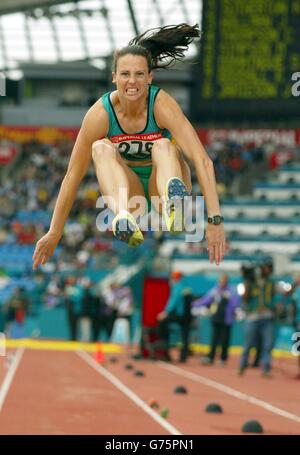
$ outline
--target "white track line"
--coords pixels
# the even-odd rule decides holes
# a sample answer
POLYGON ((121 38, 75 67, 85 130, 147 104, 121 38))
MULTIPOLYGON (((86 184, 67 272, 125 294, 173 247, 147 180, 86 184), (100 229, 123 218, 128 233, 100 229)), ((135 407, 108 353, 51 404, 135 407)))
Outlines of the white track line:
POLYGON ((218 390, 239 399, 250 402, 250 403, 261 407, 269 411, 296 422, 300 423, 300 417, 296 415, 276 407, 264 401, 247 394, 238 391, 215 381, 194 373, 185 370, 179 367, 172 365, 167 364, 163 362, 158 362, 158 366, 171 372, 183 377, 187 378, 218 390))
POLYGON ((13 358, 12 362, 10 366, 3 382, 0 388, 0 413, 1 411, 10 387, 22 357, 24 352, 24 348, 18 348, 13 358))
POLYGON ((90 355, 83 351, 77 351, 77 354, 99 373, 103 376, 130 399, 139 407, 159 424, 167 430, 170 434, 175 435, 183 435, 176 428, 166 421, 159 415, 154 411, 141 399, 133 392, 126 386, 115 376, 93 360, 90 355))

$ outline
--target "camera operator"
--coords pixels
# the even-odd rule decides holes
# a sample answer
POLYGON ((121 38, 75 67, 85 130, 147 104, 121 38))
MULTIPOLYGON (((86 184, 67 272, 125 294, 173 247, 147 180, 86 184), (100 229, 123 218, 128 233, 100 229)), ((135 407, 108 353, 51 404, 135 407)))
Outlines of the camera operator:
POLYGON ((245 337, 244 348, 240 362, 239 375, 243 374, 248 364, 248 359, 251 348, 257 346, 260 339, 261 345, 261 356, 264 376, 270 376, 271 364, 271 354, 275 339, 274 301, 275 289, 275 283, 272 276, 273 270, 273 264, 271 260, 267 260, 258 265, 247 267, 242 267, 245 289, 245 293, 243 297, 243 304, 246 315, 245 326, 245 337))
MULTIPOLYGON (((245 286, 245 293, 243 297, 243 304, 246 315, 245 328, 245 337, 244 350, 240 362, 239 374, 242 375, 248 365, 249 352, 252 347, 256 347, 258 350, 254 364, 259 363, 260 357, 262 362, 264 376, 270 376, 272 350, 275 340, 275 293, 282 293, 272 276, 273 272, 273 264, 271 259, 267 259, 259 264, 241 267, 245 286)), ((296 289, 300 286, 300 277, 298 277, 287 291, 283 293, 286 296, 293 294, 296 289)))

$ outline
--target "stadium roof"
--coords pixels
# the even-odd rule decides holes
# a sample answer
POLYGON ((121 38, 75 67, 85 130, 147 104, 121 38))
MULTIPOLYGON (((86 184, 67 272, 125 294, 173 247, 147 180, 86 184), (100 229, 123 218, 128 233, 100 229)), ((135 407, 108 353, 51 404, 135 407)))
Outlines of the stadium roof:
MULTIPOLYGON (((98 66, 104 66, 104 58, 112 54, 115 49, 122 47, 137 34, 154 27, 185 22, 193 24, 201 22, 201 0, 80 0, 76 1, 48 0, 0 0, 0 70, 18 68, 19 63, 54 63, 68 61, 97 61, 98 66)), ((187 56, 194 56, 196 52, 196 47, 192 45, 187 56)))
POLYGON ((54 5, 59 4, 66 3, 66 0, 1 0, 0 7, 0 14, 7 14, 11 13, 24 11, 38 7, 42 7, 54 5))

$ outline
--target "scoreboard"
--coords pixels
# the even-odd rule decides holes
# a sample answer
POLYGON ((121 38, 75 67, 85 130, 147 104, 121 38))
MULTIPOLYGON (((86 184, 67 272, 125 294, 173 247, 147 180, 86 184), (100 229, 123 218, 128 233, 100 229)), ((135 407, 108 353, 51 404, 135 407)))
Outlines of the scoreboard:
POLYGON ((194 70, 196 80, 195 85, 198 96, 197 107, 194 99, 193 111, 198 120, 223 118, 244 120, 257 119, 283 119, 300 116, 300 96, 296 96, 292 88, 297 79, 295 73, 300 72, 300 0, 203 0, 203 8, 202 27, 203 35, 201 40, 198 71, 194 70))

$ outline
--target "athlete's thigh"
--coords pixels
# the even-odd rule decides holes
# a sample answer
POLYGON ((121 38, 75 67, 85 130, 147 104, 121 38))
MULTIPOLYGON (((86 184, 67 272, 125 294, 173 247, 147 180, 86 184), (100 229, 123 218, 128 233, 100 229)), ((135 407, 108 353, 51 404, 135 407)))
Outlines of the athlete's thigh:
POLYGON ((132 208, 134 209, 136 204, 140 203, 143 209, 144 210, 147 204, 143 186, 139 178, 135 173, 122 159, 120 155, 117 158, 119 163, 122 167, 128 179, 129 184, 129 188, 128 201, 132 200, 132 208), (137 197, 139 197, 139 198, 143 197, 143 199, 138 201, 137 197), (131 199, 136 197, 136 201, 131 199))
MULTIPOLYGON (((162 205, 159 201, 159 194, 157 186, 157 167, 154 163, 151 175, 149 179, 149 194, 151 198, 152 206, 153 204, 155 208, 160 214, 162 211, 162 205)), ((181 168, 183 180, 189 192, 193 191, 192 190, 191 173, 189 166, 183 157, 182 152, 179 147, 176 146, 177 150, 177 155, 181 168)))

